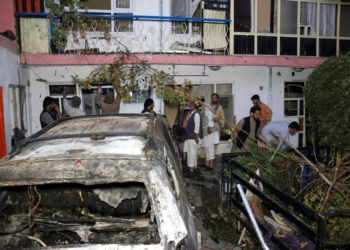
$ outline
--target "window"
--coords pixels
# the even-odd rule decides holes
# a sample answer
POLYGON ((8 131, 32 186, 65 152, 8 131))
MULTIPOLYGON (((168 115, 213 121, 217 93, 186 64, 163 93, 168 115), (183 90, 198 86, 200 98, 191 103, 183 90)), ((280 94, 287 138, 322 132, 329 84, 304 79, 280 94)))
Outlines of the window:
POLYGON ((120 10, 124 12, 125 11, 131 9, 131 0, 115 0, 115 6, 116 10, 120 10))
POLYGON ((275 55, 316 56, 326 57, 345 52, 350 50, 350 28, 348 18, 350 14, 350 2, 346 2, 339 0, 234 0, 234 25, 233 44, 234 54, 275 55))
POLYGON ((307 117, 305 106, 304 90, 305 82, 285 82, 285 89, 284 94, 285 92, 284 105, 284 114, 286 118, 292 118, 288 121, 296 121, 300 124, 299 138, 299 142, 298 140, 299 147, 305 146, 306 144, 305 122, 307 117))
POLYGON ((220 105, 222 105, 224 113, 225 118, 230 124, 225 123, 225 129, 229 129, 232 127, 229 125, 233 124, 233 103, 232 88, 232 84, 230 83, 228 84, 217 84, 216 87, 216 92, 219 94, 220 98, 220 105))
POLYGON ((55 102, 56 104, 59 108, 63 116, 67 115, 64 109, 63 104, 63 99, 62 92, 65 91, 66 91, 67 95, 66 100, 67 98, 68 103, 71 104, 71 100, 73 96, 77 95, 77 86, 75 85, 50 85, 48 86, 49 92, 49 96, 55 99, 55 102))
POLYGON ((17 85, 10 85, 9 90, 10 95, 9 98, 10 102, 11 124, 11 132, 12 138, 15 142, 16 141, 15 137, 16 133, 15 129, 20 129, 23 133, 24 135, 28 136, 27 132, 28 128, 27 123, 27 105, 26 92, 26 88, 25 86, 17 85))
MULTIPOLYGON (((78 8, 80 12, 85 12, 87 9, 89 13, 93 13, 97 14, 100 13, 109 14, 132 15, 132 0, 81 0, 82 5, 78 8)), ((108 31, 115 32, 133 32, 133 22, 132 18, 129 20, 125 19, 111 18, 93 18, 89 16, 84 17, 87 29, 91 32, 101 31, 102 32, 108 31)), ((65 7, 66 10, 69 10, 67 0, 60 0, 60 4, 65 7)))
MULTIPOLYGON (((97 94, 97 87, 95 86, 91 86, 93 87, 89 90, 87 89, 83 89, 82 92, 82 98, 83 110, 85 111, 86 115, 90 115, 101 114, 101 110, 99 106, 95 103, 95 98, 97 94)), ((116 98, 116 96, 115 92, 112 86, 102 86, 102 100, 104 100, 108 91, 113 92, 116 98)))

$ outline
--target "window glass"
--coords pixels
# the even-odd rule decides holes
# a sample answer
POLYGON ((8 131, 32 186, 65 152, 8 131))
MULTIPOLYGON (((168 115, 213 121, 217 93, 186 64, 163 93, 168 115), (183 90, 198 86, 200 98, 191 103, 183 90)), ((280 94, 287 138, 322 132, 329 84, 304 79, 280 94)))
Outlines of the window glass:
POLYGON ((301 4, 300 17, 300 35, 307 35, 316 36, 317 24, 317 4, 315 3, 310 3, 302 2, 301 4))
POLYGON ((253 1, 249 0, 235 0, 234 3, 234 31, 239 32, 252 32, 253 30, 253 26, 254 22, 253 20, 254 16, 252 16, 252 6, 254 6, 253 1))
POLYGON ((83 8, 87 7, 87 9, 92 10, 111 10, 111 1, 109 0, 97 0, 99 1, 93 0, 80 0, 84 7, 83 8))
POLYGON ((130 0, 116 0, 116 8, 126 8, 126 9, 130 8, 130 0))
POLYGON ((340 36, 349 37, 350 37, 350 27, 349 23, 350 13, 350 5, 341 5, 340 18, 340 36))
POLYGON ((320 7, 320 18, 319 35, 322 36, 336 36, 336 27, 337 13, 337 9, 335 4, 321 4, 320 7))
POLYGON ((278 8, 278 1, 276 0, 273 1, 269 0, 258 0, 257 2, 258 6, 257 23, 257 29, 259 33, 277 33, 278 29, 277 30, 277 26, 278 14, 277 16, 278 8))
POLYGON ((63 91, 65 90, 67 93, 67 95, 76 95, 76 86, 74 85, 51 85, 50 84, 49 89, 50 96, 60 95, 61 96, 63 91))
MULTIPOLYGON (((101 112, 100 108, 95 102, 95 98, 97 94, 97 90, 96 88, 88 90, 89 89, 83 89, 82 91, 83 99, 82 101, 83 105, 83 109, 86 113, 87 115, 91 115, 100 114, 101 112)), ((104 100, 108 91, 113 92, 114 94, 114 89, 111 87, 103 87, 102 98, 102 100, 104 100)))
POLYGON ((280 21, 281 19, 281 25, 280 30, 281 34, 297 34, 297 26, 298 6, 298 2, 294 1, 281 0, 281 13, 283 13, 281 16, 280 21))

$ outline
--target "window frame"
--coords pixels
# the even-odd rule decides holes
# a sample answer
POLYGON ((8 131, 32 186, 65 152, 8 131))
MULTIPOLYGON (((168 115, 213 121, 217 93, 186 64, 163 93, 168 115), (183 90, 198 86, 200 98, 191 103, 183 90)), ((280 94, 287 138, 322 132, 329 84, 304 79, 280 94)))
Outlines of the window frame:
MULTIPOLYGON (((130 8, 116 8, 116 0, 110 0, 111 6, 110 10, 89 9, 88 10, 89 13, 93 13, 97 14, 101 13, 102 14, 109 14, 113 15, 118 14, 128 14, 132 15, 133 13, 133 0, 129 0, 130 6, 130 8)), ((115 29, 116 24, 115 23, 116 19, 113 17, 111 18, 110 19, 110 30, 113 34, 115 32, 120 33, 118 32, 129 33, 133 31, 133 28, 129 31, 121 30, 120 32, 119 30, 117 31, 115 29)), ((80 13, 84 13, 86 12, 85 9, 78 8, 78 12, 80 13)), ((125 20, 126 21, 132 22, 132 24, 131 26, 133 27, 133 19, 130 20, 126 19, 125 20)), ((69 7, 65 6, 64 9, 65 11, 69 11, 69 7)), ((60 3, 60 0, 58 0, 58 3, 60 3)), ((123 20, 125 19, 121 19, 121 20, 125 21, 123 20)))
POLYGON ((306 124, 307 112, 305 102, 305 94, 304 90, 306 86, 307 82, 306 80, 285 80, 284 82, 283 80, 284 86, 284 93, 283 98, 284 96, 283 103, 283 112, 284 120, 291 119, 298 119, 298 121, 297 121, 300 125, 302 129, 298 133, 299 138, 298 139, 299 145, 304 146, 306 146, 306 124), (303 96, 301 97, 286 97, 286 92, 285 90, 287 86, 286 85, 287 83, 291 84, 296 83, 303 83, 303 86, 297 86, 303 89, 303 96), (289 116, 285 115, 285 101, 297 101, 297 115, 293 115, 289 116), (303 101, 303 113, 301 116, 300 107, 300 102, 303 101), (300 138, 299 134, 302 134, 302 142, 300 142, 300 138), (303 124, 300 124, 300 123, 301 118, 303 122, 303 124))
MULTIPOLYGON (((236 37, 238 42, 241 36, 253 36, 254 38, 253 44, 248 49, 249 43, 246 41, 240 42, 246 47, 245 51, 249 51, 252 47, 253 53, 245 53, 243 54, 264 55, 266 54, 258 53, 258 37, 277 37, 276 56, 304 56, 301 52, 301 39, 305 38, 314 39, 316 40, 316 51, 315 56, 319 58, 322 54, 321 49, 321 40, 328 39, 336 41, 335 55, 339 55, 341 53, 340 48, 340 40, 346 40, 350 42, 350 37, 344 37, 340 36, 340 26, 341 6, 350 6, 350 2, 343 2, 340 0, 277 0, 277 33, 259 33, 257 28, 258 26, 258 4, 256 4, 258 0, 251 0, 252 11, 251 20, 252 23, 250 32, 238 32, 231 28, 233 40, 232 54, 239 55, 243 55, 238 50, 236 54, 234 50, 235 47, 234 42, 236 37), (284 16, 281 12, 281 1, 296 2, 298 6, 297 13, 297 34, 285 34, 281 33, 281 16, 284 16), (301 2, 306 3, 315 3, 317 11, 316 19, 316 35, 305 35, 301 34, 301 2), (322 4, 332 4, 336 5, 335 11, 336 15, 335 25, 335 36, 320 36, 320 11, 322 4), (281 38, 297 38, 296 47, 297 52, 296 55, 287 55, 281 54, 281 38)), ((234 11, 233 9, 231 20, 233 20, 232 26, 235 27, 234 18, 234 11)), ((309 54, 308 56, 313 56, 315 55, 309 54)), ((234 2, 233 7, 234 9, 234 2)))
POLYGON ((11 137, 15 136, 14 135, 14 131, 13 129, 17 127, 18 128, 23 132, 26 137, 30 135, 29 128, 30 116, 29 118, 28 111, 28 90, 27 86, 23 85, 19 85, 11 84, 9 86, 9 96, 10 108, 11 130, 11 137), (20 94, 21 96, 20 88, 24 91, 25 100, 23 100, 23 107, 21 107, 20 94), (23 109, 21 112, 21 108, 23 109))

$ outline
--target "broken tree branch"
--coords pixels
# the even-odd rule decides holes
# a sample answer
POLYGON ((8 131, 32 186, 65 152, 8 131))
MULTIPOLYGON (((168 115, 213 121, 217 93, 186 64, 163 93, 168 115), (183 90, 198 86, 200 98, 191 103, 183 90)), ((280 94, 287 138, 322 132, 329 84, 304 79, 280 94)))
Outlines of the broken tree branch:
POLYGON ((330 196, 330 194, 333 188, 341 177, 345 175, 346 172, 342 173, 339 177, 338 174, 338 172, 340 167, 345 160, 349 157, 350 157, 350 152, 348 152, 337 164, 335 168, 334 174, 333 181, 329 188, 328 189, 324 200, 321 206, 320 211, 321 212, 323 212, 329 200, 330 196))

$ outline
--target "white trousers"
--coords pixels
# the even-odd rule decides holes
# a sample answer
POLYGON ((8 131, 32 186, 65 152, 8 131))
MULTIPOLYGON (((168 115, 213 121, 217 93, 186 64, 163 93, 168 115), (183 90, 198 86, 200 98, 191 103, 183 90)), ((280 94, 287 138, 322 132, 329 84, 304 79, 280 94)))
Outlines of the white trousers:
POLYGON ((212 160, 216 159, 215 158, 215 154, 214 150, 215 152, 214 144, 210 144, 209 146, 205 147, 206 153, 206 159, 207 161, 212 160))
POLYGON ((199 148, 200 142, 199 145, 196 144, 194 139, 187 139, 185 142, 185 147, 187 150, 187 166, 193 168, 191 167, 197 166, 197 160, 199 148))

